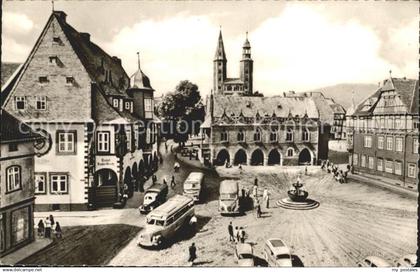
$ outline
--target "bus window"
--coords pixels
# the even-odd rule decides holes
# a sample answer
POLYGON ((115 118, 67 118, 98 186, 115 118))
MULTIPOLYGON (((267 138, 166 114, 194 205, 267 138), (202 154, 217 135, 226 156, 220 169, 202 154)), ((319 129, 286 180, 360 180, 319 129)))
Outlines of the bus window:
POLYGON ((165 221, 161 220, 155 220, 155 224, 159 226, 163 226, 165 221))
POLYGON ((155 219, 148 219, 147 222, 147 224, 154 225, 155 223, 155 219))
POLYGON ((170 217, 172 218, 167 219, 166 224, 166 226, 171 225, 174 221, 174 217, 170 217))

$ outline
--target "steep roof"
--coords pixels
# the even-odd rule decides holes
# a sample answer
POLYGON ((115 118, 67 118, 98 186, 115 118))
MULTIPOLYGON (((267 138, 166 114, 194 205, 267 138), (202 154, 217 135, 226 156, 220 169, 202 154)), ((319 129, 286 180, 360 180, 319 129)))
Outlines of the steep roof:
POLYGON ((226 59, 226 52, 225 54, 223 39, 221 30, 220 29, 219 35, 218 42, 215 54, 214 60, 221 60, 225 61, 226 59))
MULTIPOLYGON (((13 88, 13 87, 20 75, 23 69, 23 64, 21 64, 14 70, 13 74, 9 75, 8 79, 7 80, 2 87, 0 95, 0 107, 3 107, 7 97, 8 97, 13 88)), ((2 68, 2 72, 3 74, 3 70, 2 68)))
POLYGON ((320 116, 314 101, 310 98, 292 98, 280 96, 265 97, 247 96, 234 96, 214 95, 214 117, 221 117, 225 113, 230 116, 232 113, 238 116, 241 112, 246 117, 255 117, 257 113, 261 116, 267 115, 272 117, 273 113, 278 117, 287 118, 291 113, 294 117, 297 115, 302 118, 306 113, 309 118, 319 118, 320 116))
POLYGON ((334 112, 333 110, 323 95, 317 95, 311 97, 315 104, 319 113, 319 117, 322 122, 332 124, 334 120, 334 112))
POLYGON ((0 143, 27 141, 33 141, 37 139, 42 138, 42 136, 34 132, 30 127, 13 116, 4 110, 0 110, 0 143))

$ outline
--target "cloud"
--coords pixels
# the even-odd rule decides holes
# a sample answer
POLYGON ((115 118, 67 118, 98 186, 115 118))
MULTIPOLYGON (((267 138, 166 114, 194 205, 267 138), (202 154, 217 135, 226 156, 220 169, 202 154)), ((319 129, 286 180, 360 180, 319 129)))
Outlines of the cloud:
POLYGON ((27 15, 19 13, 11 12, 4 12, 3 15, 3 29, 6 33, 19 34, 24 34, 28 33, 33 29, 34 25, 33 21, 29 19, 27 15))
POLYGON ((27 45, 18 43, 13 39, 9 38, 3 38, 1 47, 2 49, 2 54, 1 59, 2 57, 2 62, 6 61, 7 62, 22 62, 27 58, 29 53, 31 49, 31 47, 27 45))

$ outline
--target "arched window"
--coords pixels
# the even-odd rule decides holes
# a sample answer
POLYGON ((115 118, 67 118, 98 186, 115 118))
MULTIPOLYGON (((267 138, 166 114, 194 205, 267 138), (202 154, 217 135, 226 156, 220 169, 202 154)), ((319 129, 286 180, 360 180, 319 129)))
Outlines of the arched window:
POLYGON ((292 128, 287 128, 286 135, 286 141, 288 142, 292 142, 293 140, 293 132, 292 128))
POLYGON ((276 129, 272 129, 274 130, 271 130, 270 137, 270 142, 277 142, 278 135, 278 131, 276 129))
POLYGON ((237 141, 240 142, 244 142, 245 138, 245 135, 242 129, 238 132, 237 137, 237 141))
POLYGON ((21 167, 16 165, 12 166, 11 166, 6 169, 6 174, 7 192, 17 191, 16 190, 21 190, 21 167))
POLYGON ((228 140, 228 133, 224 130, 223 130, 220 135, 221 141, 222 142, 227 142, 228 140))
POLYGON ((310 135, 309 130, 306 128, 304 128, 302 132, 302 141, 307 142, 309 141, 310 135))
POLYGON ((261 130, 258 128, 257 128, 254 134, 254 141, 257 142, 261 142, 261 130))
POLYGON ((288 150, 287 148, 287 155, 288 157, 292 157, 294 155, 294 151, 293 148, 289 148, 288 150))

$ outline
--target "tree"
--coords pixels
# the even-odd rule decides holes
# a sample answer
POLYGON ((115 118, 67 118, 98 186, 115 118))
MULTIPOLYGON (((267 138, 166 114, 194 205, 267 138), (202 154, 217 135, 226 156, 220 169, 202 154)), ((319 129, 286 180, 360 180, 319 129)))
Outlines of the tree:
POLYGON ((176 122, 177 128, 175 131, 174 139, 182 143, 188 139, 188 134, 198 133, 199 127, 195 123, 204 121, 205 113, 204 105, 203 105, 200 93, 197 85, 187 80, 183 80, 177 85, 175 91, 167 94, 163 97, 162 102, 159 106, 158 110, 159 116, 167 120, 176 122))

